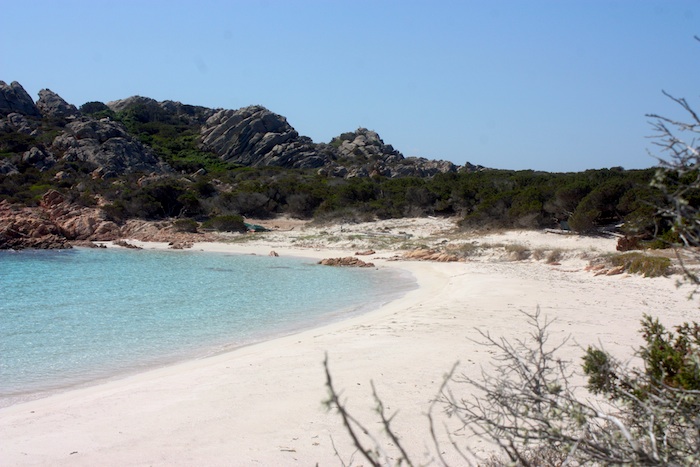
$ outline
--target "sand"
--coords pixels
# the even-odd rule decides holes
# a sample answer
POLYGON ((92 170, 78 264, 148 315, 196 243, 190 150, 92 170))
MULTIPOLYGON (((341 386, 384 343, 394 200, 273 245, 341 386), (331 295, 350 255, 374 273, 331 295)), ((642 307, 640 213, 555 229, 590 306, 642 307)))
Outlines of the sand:
MULTIPOLYGON (((334 380, 350 410, 373 432, 380 435, 370 384, 372 380, 388 411, 398 411, 393 424, 414 458, 427 464, 437 453, 429 437, 426 414, 446 372, 459 360, 458 371, 475 377, 490 364, 491 351, 475 342, 481 330, 509 338, 523 337, 528 331, 526 314, 538 310, 553 321, 550 329, 552 342, 572 337, 560 355, 578 365, 586 345, 602 343, 611 353, 627 359, 641 342, 637 331, 643 312, 660 317, 667 326, 700 319, 697 302, 687 300, 687 290, 675 287, 680 276, 652 279, 629 275, 603 276, 584 270, 589 259, 615 250, 615 240, 528 232, 507 232, 476 236, 451 234, 451 222, 425 219, 378 224, 280 230, 243 242, 194 244, 194 249, 267 255, 272 249, 279 254, 319 258, 345 256, 367 246, 385 246, 367 259, 380 268, 400 268, 414 275, 419 287, 403 297, 358 317, 202 359, 189 361, 0 409, 0 465, 316 465, 362 465, 336 412, 326 410, 322 402, 327 397, 323 361, 327 354, 334 380), (435 245, 460 242, 482 252, 466 262, 444 263, 393 260, 400 242, 435 245), (511 261, 501 246, 513 243, 544 251, 557 251, 561 259, 554 265, 542 260, 511 261)), ((478 452, 488 451, 488 445, 454 432, 457 442, 478 452)), ((458 465, 463 463, 448 446, 442 445, 446 457, 458 465)), ((451 430, 459 427, 438 412, 437 419, 451 430)), ((469 395, 469 387, 456 385, 454 391, 469 395)), ((140 244, 147 248, 165 248, 166 244, 140 244)))

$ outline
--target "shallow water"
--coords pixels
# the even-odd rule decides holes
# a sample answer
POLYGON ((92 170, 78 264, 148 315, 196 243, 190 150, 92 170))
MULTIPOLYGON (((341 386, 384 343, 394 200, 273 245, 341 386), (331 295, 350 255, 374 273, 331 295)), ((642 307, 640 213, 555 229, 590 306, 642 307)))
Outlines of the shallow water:
POLYGON ((0 405, 6 405, 59 390, 184 359, 200 357, 347 317, 393 299, 415 285, 412 280, 393 271, 327 267, 316 265, 313 260, 184 251, 140 251, 109 249, 76 249, 61 251, 0 252, 0 405))

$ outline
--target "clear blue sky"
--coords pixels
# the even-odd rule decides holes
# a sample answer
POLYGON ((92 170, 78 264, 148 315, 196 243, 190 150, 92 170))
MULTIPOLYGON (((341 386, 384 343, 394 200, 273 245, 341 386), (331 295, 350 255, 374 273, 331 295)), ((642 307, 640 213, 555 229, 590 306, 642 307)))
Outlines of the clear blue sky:
POLYGON ((64 1, 1 0, 3 45, 0 57, 0 80, 19 81, 36 100, 39 89, 48 88, 77 106, 89 101, 108 101, 138 95, 210 107, 233 109, 257 103, 285 116, 298 132, 320 143, 362 126, 373 130, 405 155, 474 163, 496 168, 571 171, 619 166, 630 169, 654 166, 657 162, 647 152, 651 130, 645 113, 679 116, 676 106, 661 94, 662 89, 700 107, 700 43, 692 38, 700 33, 700 1, 668 0, 366 1, 256 0, 238 1, 118 0, 64 1))

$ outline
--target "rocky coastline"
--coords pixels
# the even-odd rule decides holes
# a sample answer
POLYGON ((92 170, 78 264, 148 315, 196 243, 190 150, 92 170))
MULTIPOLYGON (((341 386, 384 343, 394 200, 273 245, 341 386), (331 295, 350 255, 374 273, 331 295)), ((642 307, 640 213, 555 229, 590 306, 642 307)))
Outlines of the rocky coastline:
POLYGON ((134 219, 118 224, 106 218, 105 213, 98 207, 85 207, 69 200, 55 190, 51 190, 42 197, 38 206, 32 207, 16 206, 4 200, 0 202, 0 250, 43 249, 66 249, 76 246, 96 246, 93 242, 112 241, 128 238, 144 241, 172 243, 174 248, 180 245, 187 245, 197 241, 212 241, 217 237, 210 233, 177 232, 170 221, 150 221, 134 219))

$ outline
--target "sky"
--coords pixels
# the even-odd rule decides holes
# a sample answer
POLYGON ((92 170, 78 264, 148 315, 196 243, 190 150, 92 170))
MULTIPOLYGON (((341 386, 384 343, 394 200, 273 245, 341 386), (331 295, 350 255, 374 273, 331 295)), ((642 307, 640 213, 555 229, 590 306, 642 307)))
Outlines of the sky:
POLYGON ((685 99, 700 110, 700 41, 700 0, 499 0, 483 1, 347 0, 196 0, 45 0, 1 0, 3 44, 0 50, 0 81, 18 81, 36 101, 38 91, 47 87, 77 107, 88 101, 107 102, 136 95, 215 108, 233 109, 259 104, 284 117, 300 133, 320 143, 361 127, 373 130, 402 154, 503 169, 565 172, 614 167, 643 168, 655 166, 649 113, 683 119, 683 113, 661 90, 685 99))

